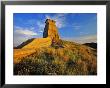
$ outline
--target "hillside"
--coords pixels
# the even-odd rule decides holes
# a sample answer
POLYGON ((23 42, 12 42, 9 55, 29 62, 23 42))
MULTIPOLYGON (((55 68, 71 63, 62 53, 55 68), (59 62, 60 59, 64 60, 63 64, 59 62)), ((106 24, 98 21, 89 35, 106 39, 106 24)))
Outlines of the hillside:
POLYGON ((82 44, 90 47, 91 47, 95 49, 97 49, 97 43, 95 43, 91 42, 93 43, 88 43, 82 44))
POLYGON ((16 47, 13 49, 22 49, 20 48, 25 49, 30 49, 35 48, 33 49, 40 47, 50 46, 51 44, 51 40, 48 36, 47 38, 35 38, 29 39, 16 47))
POLYGON ((88 47, 89 46, 79 44, 74 42, 65 41, 61 39, 59 44, 53 44, 49 46, 39 47, 40 48, 24 49, 14 49, 14 74, 17 75, 96 75, 97 73, 97 56, 96 49, 88 47))
POLYGON ((96 75, 97 73, 97 50, 94 48, 87 46, 87 43, 86 45, 82 45, 74 42, 71 42, 60 39, 60 37, 58 33, 58 30, 55 23, 56 23, 54 20, 48 19, 45 22, 45 26, 43 34, 43 38, 36 38, 30 39, 24 42, 20 45, 18 47, 14 48, 14 75, 96 75))

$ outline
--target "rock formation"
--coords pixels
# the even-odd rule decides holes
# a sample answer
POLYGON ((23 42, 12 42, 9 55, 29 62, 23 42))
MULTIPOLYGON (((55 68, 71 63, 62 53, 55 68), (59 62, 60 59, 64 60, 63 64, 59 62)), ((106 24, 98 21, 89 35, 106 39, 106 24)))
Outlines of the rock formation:
POLYGON ((20 58, 25 57, 33 53, 34 51, 35 53, 35 50, 41 47, 47 47, 52 46, 56 47, 54 46, 61 47, 60 40, 60 39, 57 28, 55 24, 56 22, 53 20, 47 19, 45 22, 45 26, 43 34, 43 38, 33 38, 28 40, 24 42, 20 45, 15 48, 14 51, 14 63, 16 63, 16 59, 18 62, 18 59, 15 58, 20 58))
POLYGON ((17 47, 15 48, 18 49, 20 48, 25 49, 30 49, 28 48, 33 49, 31 48, 35 49, 41 47, 46 47, 50 46, 54 44, 55 45, 59 45, 60 43, 59 44, 60 40, 60 39, 57 28, 55 24, 56 22, 54 20, 48 19, 45 21, 45 26, 43 34, 43 38, 35 38, 28 40, 17 47))
POLYGON ((57 28, 55 24, 56 22, 54 20, 48 19, 44 22, 46 23, 43 34, 43 38, 45 38, 50 37, 52 41, 52 43, 56 43, 59 42, 59 36, 57 28))

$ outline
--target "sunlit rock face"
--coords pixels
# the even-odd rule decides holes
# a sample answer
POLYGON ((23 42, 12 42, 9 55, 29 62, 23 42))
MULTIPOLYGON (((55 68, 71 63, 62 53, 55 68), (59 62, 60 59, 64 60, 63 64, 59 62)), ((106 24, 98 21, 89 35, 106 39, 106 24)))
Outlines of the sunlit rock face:
POLYGON ((50 37, 52 41, 52 43, 57 43, 59 41, 59 37, 58 30, 55 23, 56 23, 54 20, 48 19, 44 22, 46 23, 43 34, 43 38, 45 38, 50 37))

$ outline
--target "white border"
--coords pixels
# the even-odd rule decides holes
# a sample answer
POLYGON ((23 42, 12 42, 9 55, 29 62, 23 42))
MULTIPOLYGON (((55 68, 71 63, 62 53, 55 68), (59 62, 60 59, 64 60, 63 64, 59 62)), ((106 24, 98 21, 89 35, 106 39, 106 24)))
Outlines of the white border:
POLYGON ((6 79, 5 78, 6 84, 106 84, 106 6, 104 5, 69 5, 21 5, 6 5, 5 12, 5 18, 6 16, 5 23, 6 24, 5 33, 6 37, 5 42, 6 42, 5 47, 6 45, 5 52, 5 71, 6 71, 5 75, 6 79), (97 27, 98 31, 97 35, 98 43, 98 54, 97 61, 98 61, 97 65, 98 69, 97 68, 98 73, 97 76, 13 76, 13 41, 13 13, 97 13, 97 27))

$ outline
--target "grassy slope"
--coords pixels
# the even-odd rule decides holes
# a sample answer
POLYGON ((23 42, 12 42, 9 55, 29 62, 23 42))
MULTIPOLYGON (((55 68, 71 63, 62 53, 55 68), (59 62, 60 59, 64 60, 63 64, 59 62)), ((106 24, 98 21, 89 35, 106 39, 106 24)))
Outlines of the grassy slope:
POLYGON ((35 50, 35 52, 30 55, 23 58, 22 59, 19 63, 15 64, 14 65, 14 74, 17 75, 96 75, 97 73, 97 62, 96 55, 97 55, 95 50, 91 48, 84 45, 82 45, 72 42, 70 42, 62 40, 61 45, 63 46, 55 45, 48 47, 42 48, 44 47, 35 50))

